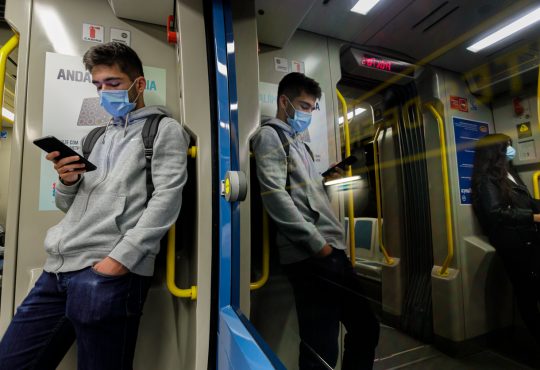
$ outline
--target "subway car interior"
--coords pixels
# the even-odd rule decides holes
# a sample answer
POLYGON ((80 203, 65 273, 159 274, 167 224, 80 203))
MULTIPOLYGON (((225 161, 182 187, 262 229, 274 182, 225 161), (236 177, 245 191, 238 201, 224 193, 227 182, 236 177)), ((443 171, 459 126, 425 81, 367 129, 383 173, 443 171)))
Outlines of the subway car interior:
MULTIPOLYGON (((109 121, 81 58, 94 45, 114 41, 131 45, 143 62, 146 85, 144 96, 147 105, 164 105, 191 136, 187 164, 188 177, 179 218, 163 239, 140 325, 133 369, 298 369, 302 345, 294 293, 276 246, 277 226, 268 215, 262 201, 252 140, 263 121, 277 115, 279 82, 290 72, 299 72, 317 81, 322 92, 314 107, 310 127, 299 135, 311 150, 318 173, 352 155, 358 160, 346 167, 340 179, 323 181, 330 206, 341 224, 348 258, 362 287, 362 293, 381 325, 372 369, 540 369, 540 344, 525 324, 517 305, 515 292, 499 255, 480 225, 472 205, 471 184, 475 143, 487 134, 506 134, 517 152, 512 164, 533 197, 539 199, 540 140, 540 2, 532 0, 153 0, 1 0, 0 4, 0 101, 3 109, 0 130, 0 339, 18 308, 42 272, 46 254, 42 244, 48 230, 64 216, 54 203, 57 175, 33 140, 52 134, 80 153, 81 139, 93 128, 109 121)), ((342 364, 348 329, 340 324, 337 342, 338 357, 335 364, 313 351, 321 369, 353 369, 342 364)), ((77 349, 74 344, 57 369, 76 369, 77 349)))

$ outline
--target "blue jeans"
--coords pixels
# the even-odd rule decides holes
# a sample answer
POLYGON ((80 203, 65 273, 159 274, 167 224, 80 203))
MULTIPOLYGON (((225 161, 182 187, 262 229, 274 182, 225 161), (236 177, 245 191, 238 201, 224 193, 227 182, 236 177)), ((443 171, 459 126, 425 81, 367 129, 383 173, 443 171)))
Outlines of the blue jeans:
POLYGON ((152 278, 129 273, 121 276, 103 276, 90 267, 79 271, 58 274, 43 272, 32 290, 19 307, 0 344, 0 370, 42 370, 55 369, 76 339, 77 343, 78 370, 117 370, 132 369, 132 365, 140 317, 152 278))

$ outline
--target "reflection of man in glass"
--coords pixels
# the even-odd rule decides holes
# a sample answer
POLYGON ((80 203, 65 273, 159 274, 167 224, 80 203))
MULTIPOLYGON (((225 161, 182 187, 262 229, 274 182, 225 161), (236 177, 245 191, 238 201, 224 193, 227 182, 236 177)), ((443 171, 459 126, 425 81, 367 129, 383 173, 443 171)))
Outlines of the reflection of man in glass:
POLYGON ((279 249, 280 260, 294 290, 301 339, 299 364, 301 369, 327 369, 323 361, 333 368, 337 364, 339 323, 343 323, 347 331, 342 369, 371 369, 379 334, 379 325, 368 303, 361 293, 360 281, 345 253, 343 226, 333 212, 322 182, 322 178, 315 167, 311 151, 298 135, 309 126, 316 101, 321 95, 321 90, 317 82, 299 73, 290 73, 283 78, 278 87, 277 116, 264 122, 253 138, 252 145, 255 156, 263 203, 268 213, 278 228, 276 243, 279 249))

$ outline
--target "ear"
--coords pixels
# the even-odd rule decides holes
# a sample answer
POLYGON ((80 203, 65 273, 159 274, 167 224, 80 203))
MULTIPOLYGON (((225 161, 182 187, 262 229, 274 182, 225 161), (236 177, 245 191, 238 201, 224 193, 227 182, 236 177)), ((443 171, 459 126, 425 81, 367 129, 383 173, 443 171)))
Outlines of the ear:
POLYGON ((140 76, 136 83, 136 88, 138 93, 143 93, 146 88, 146 79, 144 76, 140 76))
POLYGON ((287 98, 284 94, 280 95, 278 99, 279 103, 279 108, 285 111, 286 111, 288 103, 287 98))

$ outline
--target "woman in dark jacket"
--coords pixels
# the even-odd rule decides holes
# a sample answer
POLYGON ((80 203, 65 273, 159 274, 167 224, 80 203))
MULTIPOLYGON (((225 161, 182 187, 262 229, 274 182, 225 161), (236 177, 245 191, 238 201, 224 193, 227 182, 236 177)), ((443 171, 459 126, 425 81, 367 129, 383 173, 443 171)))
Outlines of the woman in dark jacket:
POLYGON ((472 198, 474 210, 484 231, 500 256, 513 286, 518 308, 525 323, 535 338, 540 344, 540 311, 538 307, 540 296, 540 241, 537 224, 540 220, 540 202, 532 198, 527 188, 513 167, 511 162, 515 155, 515 150, 511 145, 511 140, 508 136, 501 134, 492 134, 484 137, 477 142, 472 180, 472 198))

